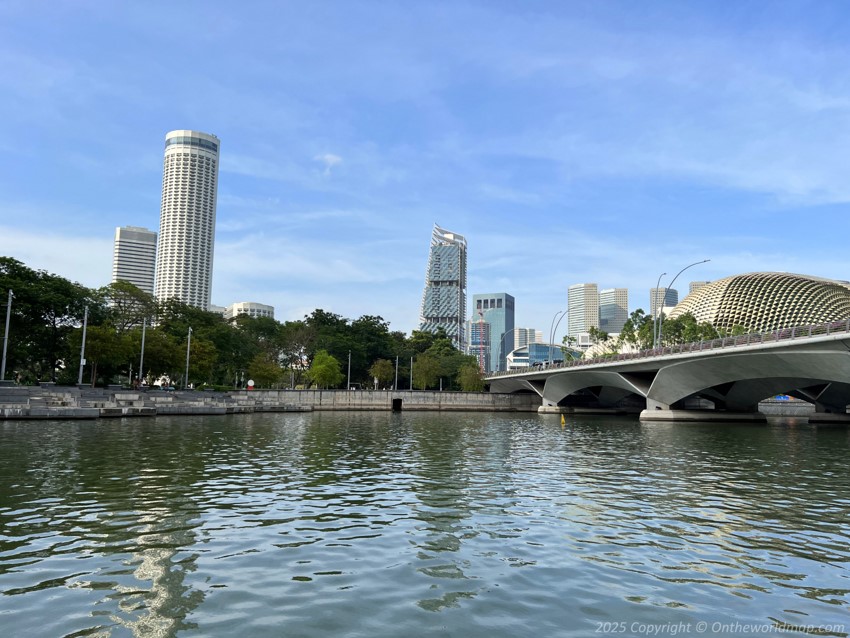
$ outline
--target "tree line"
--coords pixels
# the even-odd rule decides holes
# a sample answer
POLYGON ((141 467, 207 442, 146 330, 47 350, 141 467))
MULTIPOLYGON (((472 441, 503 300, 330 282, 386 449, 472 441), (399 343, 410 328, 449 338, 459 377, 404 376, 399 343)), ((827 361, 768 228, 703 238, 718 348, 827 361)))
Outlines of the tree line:
MULTIPOLYGON (((736 326, 730 331, 719 329, 709 322, 698 322, 691 313, 686 313, 674 318, 663 316, 654 318, 641 309, 637 309, 631 313, 620 333, 615 337, 595 327, 589 329, 590 340, 597 346, 594 350, 597 356, 613 355, 625 350, 646 350, 655 347, 663 347, 687 343, 693 343, 746 334, 747 330, 744 326, 736 326)), ((564 341, 565 345, 572 345, 574 339, 565 336, 564 341)))
POLYGON ((250 378, 258 388, 293 387, 339 388, 350 382, 355 388, 410 388, 411 377, 414 389, 483 390, 484 383, 476 358, 459 352, 444 332, 394 332, 381 316, 365 315, 353 320, 317 308, 301 320, 280 322, 272 318, 241 315, 232 319, 173 300, 160 301, 128 282, 119 281, 94 290, 42 270, 33 270, 12 257, 0 257, 0 292, 5 320, 6 291, 13 290, 5 377, 28 385, 47 380, 63 384, 76 384, 83 341, 83 320, 86 315, 84 381, 93 385, 138 381, 140 363, 145 383, 149 385, 162 378, 181 386, 207 386, 220 389, 244 387, 250 378))

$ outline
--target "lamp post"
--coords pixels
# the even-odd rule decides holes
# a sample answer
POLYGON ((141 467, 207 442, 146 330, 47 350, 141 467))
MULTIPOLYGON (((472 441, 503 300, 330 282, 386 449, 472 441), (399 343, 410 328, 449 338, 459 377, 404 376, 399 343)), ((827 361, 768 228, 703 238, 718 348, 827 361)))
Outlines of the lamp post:
POLYGON ((396 358, 395 371, 395 377, 393 390, 396 391, 398 390, 398 373, 399 361, 399 357, 397 354, 396 358))
POLYGON ((654 310, 652 313, 653 317, 653 348, 655 348, 657 344, 657 319, 659 312, 659 305, 658 298, 660 282, 661 278, 666 275, 666 272, 659 274, 655 289, 654 310))
POLYGON ((549 325, 549 343, 548 347, 549 353, 549 365, 552 365, 552 342, 555 338, 555 332, 558 328, 558 324, 560 324, 562 319, 566 316, 567 312, 566 310, 559 310, 552 319, 552 321, 549 325), (557 319, 559 323, 555 323, 555 319, 557 319))
MULTIPOLYGON (((673 285, 678 277, 680 275, 686 270, 694 266, 701 264, 706 263, 710 261, 710 259, 706 259, 701 261, 695 262, 685 267, 681 270, 677 274, 673 279, 670 284, 668 288, 672 289, 673 285)), ((659 316, 658 329, 658 345, 660 346, 662 343, 663 314, 663 313, 659 316)))
POLYGON ((559 314, 560 316, 555 324, 553 328, 550 324, 550 337, 548 345, 548 355, 549 353, 548 362, 551 367, 553 360, 553 356, 552 345, 554 342, 554 337, 561 320, 568 314, 568 309, 563 311, 559 311, 553 318, 553 323, 556 316, 557 318, 559 314))
POLYGON ((187 340, 186 361, 184 381, 184 390, 188 388, 188 380, 189 362, 190 346, 191 342, 192 328, 189 326, 187 340))
POLYGON ((13 291, 9 289, 6 315, 4 336, 2 354, 2 365, 0 365, 0 382, 5 381, 6 360, 9 331, 10 321, 10 313, 13 295, 13 291))
POLYGON ((351 384, 350 380, 351 376, 351 352, 349 349, 348 356, 348 362, 347 385, 347 391, 351 391, 351 384))
POLYGON ((85 357, 85 349, 87 325, 88 310, 88 306, 85 307, 84 316, 81 350, 80 355, 80 361, 78 379, 78 385, 82 385, 83 371, 86 362, 85 357))
POLYGON ((141 389, 143 382, 143 374, 144 354, 145 344, 146 322, 146 318, 143 318, 143 322, 141 340, 141 350, 139 367, 139 371, 138 373, 140 382, 138 387, 141 389))

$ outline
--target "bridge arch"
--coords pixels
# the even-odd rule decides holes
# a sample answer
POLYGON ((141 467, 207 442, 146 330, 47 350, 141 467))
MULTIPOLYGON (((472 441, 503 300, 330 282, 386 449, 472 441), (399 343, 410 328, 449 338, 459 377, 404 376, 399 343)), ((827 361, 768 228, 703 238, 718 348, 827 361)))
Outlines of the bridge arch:
POLYGON ((844 413, 850 401, 850 357, 847 352, 826 352, 822 351, 798 351, 731 353, 713 357, 708 360, 673 363, 660 369, 646 395, 648 409, 669 409, 679 406, 685 399, 698 396, 712 400, 717 407, 736 412, 756 411, 761 400, 780 393, 789 394, 814 403, 819 411, 844 413))

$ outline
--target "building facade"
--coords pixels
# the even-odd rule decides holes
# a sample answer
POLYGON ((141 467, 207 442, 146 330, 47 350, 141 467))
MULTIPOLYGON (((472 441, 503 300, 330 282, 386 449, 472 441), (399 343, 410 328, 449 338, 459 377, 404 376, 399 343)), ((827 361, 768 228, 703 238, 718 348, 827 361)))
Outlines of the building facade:
POLYGON ((572 285, 568 287, 567 334, 575 339, 579 339, 580 335, 589 331, 591 327, 599 328, 599 296, 597 283, 585 283, 572 285))
POLYGON ((219 166, 220 142, 216 136, 192 130, 175 130, 166 134, 161 204, 159 239, 157 249, 155 295, 160 300, 173 298, 190 305, 207 310, 210 306, 212 282, 217 191, 219 166))
POLYGON ((133 284, 143 291, 153 295, 154 291, 157 241, 157 233, 142 227, 127 226, 116 228, 114 243, 112 277, 112 282, 125 281, 133 284))
POLYGON ((420 330, 434 333, 443 328, 456 347, 462 351, 466 350, 465 328, 467 283, 467 241, 463 236, 444 229, 435 224, 432 235, 420 316, 420 330))
POLYGON ((609 334, 619 334, 622 330, 629 316, 628 305, 628 290, 625 288, 611 288, 599 291, 599 329, 609 334))
POLYGON ((531 328, 514 328, 513 333, 513 340, 514 348, 517 348, 525 346, 531 343, 543 343, 543 336, 541 331, 531 328))
POLYGON ((507 293, 487 293, 473 295, 471 317, 469 321, 469 336, 468 353, 477 357, 482 368, 486 372, 506 370, 506 355, 514 348, 515 298, 507 293))
POLYGON ((650 288, 650 317, 657 317, 664 308, 672 308, 678 304, 678 291, 675 289, 663 287, 659 288, 650 288))
POLYGON ((708 281, 693 281, 689 283, 689 294, 690 294, 712 282, 708 281))
POLYGON ((255 318, 262 317, 274 318, 274 307, 256 302, 237 302, 226 307, 223 314, 224 318, 228 320, 238 316, 247 316, 255 318))

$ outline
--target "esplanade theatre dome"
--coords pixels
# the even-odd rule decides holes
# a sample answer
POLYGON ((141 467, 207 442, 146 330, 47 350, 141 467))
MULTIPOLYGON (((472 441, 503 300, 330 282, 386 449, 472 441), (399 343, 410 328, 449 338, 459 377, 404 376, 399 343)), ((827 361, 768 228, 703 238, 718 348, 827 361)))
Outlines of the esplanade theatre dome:
POLYGON ((850 318, 850 283, 788 273, 757 272, 732 276, 709 283, 690 294, 670 312, 670 319, 689 313, 699 322, 709 322, 720 330, 730 331, 736 326, 742 326, 749 332, 765 332, 792 327, 830 322, 850 318))

